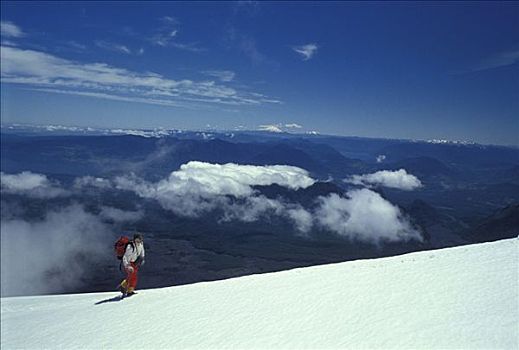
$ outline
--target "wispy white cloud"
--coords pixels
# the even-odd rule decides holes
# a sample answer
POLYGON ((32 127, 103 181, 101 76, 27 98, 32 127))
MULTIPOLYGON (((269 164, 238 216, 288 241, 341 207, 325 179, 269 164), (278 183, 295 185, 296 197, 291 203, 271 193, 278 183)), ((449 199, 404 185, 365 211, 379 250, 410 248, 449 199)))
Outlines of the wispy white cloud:
POLYGON ((1 78, 3 83, 13 83, 27 85, 37 88, 47 88, 48 92, 65 93, 101 98, 118 99, 122 101, 130 101, 173 106, 182 106, 199 103, 221 105, 260 105, 266 103, 278 103, 280 102, 258 93, 250 92, 241 92, 235 89, 213 81, 174 80, 155 73, 148 72, 140 73, 102 63, 82 63, 61 58, 44 52, 13 47, 1 46, 1 78))
POLYGON ((300 125, 295 123, 291 123, 289 124, 285 124, 284 126, 285 128, 289 128, 293 129, 293 128, 297 129, 301 129, 303 127, 300 125))
POLYGON ((158 19, 164 23, 173 24, 171 25, 176 25, 180 24, 179 20, 176 18, 172 16, 164 16, 158 19))
POLYGON ((224 222, 236 220, 246 222, 253 222, 265 217, 272 215, 284 217, 294 223, 297 229, 302 232, 308 232, 312 225, 312 215, 298 204, 285 202, 280 199, 270 199, 258 193, 252 186, 275 184, 295 190, 311 186, 315 182, 304 169, 290 166, 260 166, 229 164, 220 165, 201 162, 190 162, 181 166, 180 170, 171 173, 168 178, 156 183, 150 183, 133 175, 116 178, 113 182, 116 189, 132 191, 144 198, 156 199, 164 208, 182 216, 197 217, 214 210, 218 210, 221 214, 219 221, 224 222))
POLYGON ((265 131, 277 133, 282 133, 283 131, 280 125, 268 124, 266 125, 260 125, 258 128, 258 130, 263 131, 265 131))
POLYGON ((275 132, 279 133, 284 132, 290 132, 295 129, 302 129, 302 126, 298 124, 294 123, 289 123, 285 124, 280 123, 276 124, 269 124, 259 125, 258 130, 263 131, 275 132))
POLYGON ((68 41, 66 44, 71 48, 76 50, 79 51, 85 51, 87 48, 87 46, 83 44, 81 44, 75 41, 68 41))
POLYGON ((165 47, 172 47, 181 50, 197 53, 208 51, 204 48, 199 46, 199 44, 195 42, 187 43, 179 41, 178 37, 180 33, 180 22, 177 18, 170 16, 164 16, 159 19, 160 24, 153 33, 148 39, 149 42, 156 46, 165 47))
POLYGON ((4 37, 13 38, 19 38, 25 36, 25 34, 21 29, 21 28, 16 25, 12 22, 8 21, 1 21, 0 24, 1 35, 4 39, 4 37))
POLYGON ((82 207, 78 205, 72 205, 56 211, 46 213, 44 218, 27 221, 20 219, 6 219, 2 218, 0 231, 1 241, 1 284, 1 296, 26 294, 59 293, 81 285, 82 279, 77 277, 85 273, 89 261, 101 260, 109 252, 108 247, 113 236, 109 226, 101 222, 98 216, 90 214, 82 207), (87 257, 87 262, 77 258, 81 255, 87 257))
POLYGON ((260 185, 264 186, 274 184, 293 189, 306 188, 315 183, 306 170, 292 166, 278 165, 260 166, 235 164, 231 163, 223 164, 214 164, 196 161, 191 161, 182 165, 179 170, 172 172, 168 178, 152 186, 152 190, 147 186, 142 187, 140 193, 176 193, 195 194, 203 197, 217 195, 233 195, 237 197, 243 197, 250 196, 254 191, 251 186, 260 185))
POLYGON ((312 213, 301 207, 295 206, 286 210, 286 215, 292 220, 298 231, 305 233, 308 233, 312 228, 314 219, 312 213))
POLYGON ((37 174, 30 172, 23 172, 19 174, 13 175, 6 174, 2 172, 0 177, 1 185, 9 190, 18 191, 29 191, 34 189, 38 187, 49 187, 49 181, 45 175, 37 174))
POLYGON ((112 187, 112 185, 111 181, 103 178, 101 178, 90 176, 85 176, 83 177, 77 178, 74 180, 73 187, 77 189, 80 189, 92 187, 103 189, 108 189, 112 187))
POLYGON ((480 60, 465 68, 452 72, 453 75, 459 75, 474 72, 484 71, 512 65, 519 63, 519 49, 515 49, 509 50, 496 53, 480 60))
POLYGON ((313 43, 308 44, 299 46, 293 46, 292 49, 299 54, 300 54, 304 61, 311 59, 316 53, 318 49, 318 48, 317 44, 313 43))
MULTIPOLYGON (((301 204, 290 202, 281 197, 274 199, 265 197, 253 186, 266 186, 274 184, 296 190, 312 186, 315 182, 304 169, 291 166, 258 166, 231 164, 213 164, 201 162, 189 162, 170 174, 168 178, 154 183, 148 182, 134 175, 118 177, 111 182, 115 189, 131 191, 144 198, 157 200, 162 207, 180 216, 199 217, 210 212, 220 214, 220 221, 237 221, 252 222, 273 216, 284 218, 293 223, 296 229, 303 234, 310 234, 313 228, 323 229, 349 239, 377 244, 385 242, 416 240, 421 241, 422 237, 396 205, 394 205, 374 191, 368 189, 352 190, 343 196, 335 193, 315 198, 315 204, 310 208, 304 208, 301 204)), ((96 186, 104 182, 97 179, 92 183, 96 186)))
POLYGON ((376 162, 378 163, 382 163, 386 158, 386 156, 384 155, 378 155, 376 158, 376 162))
POLYGON ((346 182, 354 184, 367 186, 378 185, 391 188, 395 188, 408 191, 422 187, 422 183, 418 178, 411 174, 408 174, 404 168, 397 171, 393 171, 383 170, 370 174, 358 175, 354 175, 344 180, 346 182))
POLYGON ((181 50, 188 51, 196 53, 207 51, 207 49, 200 47, 198 43, 185 43, 175 42, 171 42, 166 46, 170 46, 181 50))
POLYGON ((15 46, 13 47, 19 46, 14 42, 9 40, 5 40, 3 38, 1 42, 2 46, 15 46))
POLYGON ((316 221, 320 226, 347 238, 354 240, 376 243, 415 240, 421 241, 422 238, 420 234, 401 213, 400 209, 383 198, 377 193, 368 189, 350 190, 345 198, 334 193, 324 197, 319 197, 319 206, 315 214, 316 221))
POLYGON ((170 100, 152 98, 148 98, 123 96, 100 92, 79 91, 75 90, 63 90, 48 88, 36 88, 30 90, 52 93, 72 95, 90 97, 124 102, 143 103, 147 104, 164 106, 173 107, 194 108, 194 105, 190 105, 187 103, 177 102, 170 100))
POLYGON ((279 165, 267 166, 240 165, 231 163, 223 165, 192 161, 181 166, 179 170, 172 172, 168 178, 155 183, 150 183, 134 176, 118 177, 114 180, 115 186, 119 189, 132 191, 144 198, 156 199, 163 207, 180 215, 193 217, 218 208, 225 210, 227 221, 231 218, 244 218, 246 212, 251 221, 265 211, 274 210, 279 205, 274 201, 270 201, 265 198, 259 198, 252 186, 277 184, 292 189, 305 188, 310 186, 315 182, 304 169, 291 166, 285 166, 279 165), (239 200, 241 204, 233 204, 228 197, 233 196, 239 200))
POLYGON ((207 71, 203 71, 202 73, 208 76, 214 77, 219 79, 220 81, 225 82, 229 82, 233 80, 236 74, 232 71, 226 70, 209 70, 207 71))
POLYGON ((68 195, 67 191, 63 189, 57 184, 50 181, 45 175, 25 171, 18 174, 10 174, 0 173, 1 189, 2 193, 17 194, 35 198, 51 198, 68 195))
POLYGON ((519 63, 519 50, 512 50, 498 53, 491 56, 483 60, 477 64, 471 67, 470 71, 480 71, 492 69, 511 65, 519 63))
POLYGON ((111 42, 109 42, 101 40, 95 40, 95 45, 101 48, 110 51, 112 51, 127 54, 132 54, 132 52, 127 46, 111 42))
POLYGON ((68 41, 68 44, 73 47, 81 50, 85 50, 87 48, 86 45, 81 44, 75 41, 68 41))
POLYGON ((242 34, 240 39, 239 46, 241 50, 245 55, 249 57, 253 64, 260 64, 266 61, 267 59, 265 55, 259 51, 255 39, 249 36, 242 34))
POLYGON ((232 221, 237 220, 245 222, 252 222, 260 220, 263 217, 270 215, 275 215, 282 216, 285 208, 283 203, 278 200, 270 199, 261 195, 251 196, 233 202, 229 201, 219 204, 220 208, 224 208, 224 212, 223 217, 219 220, 222 222, 232 221))
POLYGON ((112 207, 106 206, 102 206, 99 215, 101 218, 115 222, 135 222, 139 220, 144 217, 144 210, 131 211, 127 211, 112 207))
POLYGON ((178 32, 178 30, 174 29, 176 30, 172 30, 160 31, 151 37, 150 41, 155 45, 163 47, 167 47, 176 36, 178 32))

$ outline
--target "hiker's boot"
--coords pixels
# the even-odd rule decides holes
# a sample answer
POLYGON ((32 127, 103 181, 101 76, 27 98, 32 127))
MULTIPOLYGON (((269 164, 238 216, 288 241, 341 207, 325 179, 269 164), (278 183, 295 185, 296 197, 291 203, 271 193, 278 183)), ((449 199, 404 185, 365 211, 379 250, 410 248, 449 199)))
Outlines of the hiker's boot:
POLYGON ((118 286, 118 290, 124 295, 128 294, 127 293, 127 283, 126 279, 122 281, 118 286))

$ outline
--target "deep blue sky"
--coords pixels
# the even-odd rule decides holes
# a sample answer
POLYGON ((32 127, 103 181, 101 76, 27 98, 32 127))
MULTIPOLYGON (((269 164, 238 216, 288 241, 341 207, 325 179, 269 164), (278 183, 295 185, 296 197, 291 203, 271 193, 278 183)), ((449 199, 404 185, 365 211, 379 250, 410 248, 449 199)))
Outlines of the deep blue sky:
POLYGON ((2 122, 101 126, 106 127, 158 127, 200 129, 208 126, 229 129, 242 126, 252 130, 262 125, 275 125, 285 130, 301 132, 314 130, 328 134, 397 138, 468 140, 483 143, 519 145, 519 3, 509 2, 368 3, 340 2, 238 2, 155 3, 145 2, 83 2, 59 3, 3 1, 1 6, 2 34, 2 122), (284 127, 288 124, 297 124, 302 128, 284 127))

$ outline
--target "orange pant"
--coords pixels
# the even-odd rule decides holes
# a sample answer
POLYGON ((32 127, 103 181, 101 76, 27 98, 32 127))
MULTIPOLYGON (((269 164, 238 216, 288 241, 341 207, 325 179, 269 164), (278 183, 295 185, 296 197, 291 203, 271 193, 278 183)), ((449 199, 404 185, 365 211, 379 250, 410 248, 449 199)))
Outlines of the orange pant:
POLYGON ((127 284, 127 288, 129 291, 133 291, 136 287, 138 279, 138 270, 139 266, 136 264, 132 262, 133 263, 130 263, 133 268, 133 272, 128 272, 130 271, 126 270, 127 276, 127 280, 126 278, 127 284))

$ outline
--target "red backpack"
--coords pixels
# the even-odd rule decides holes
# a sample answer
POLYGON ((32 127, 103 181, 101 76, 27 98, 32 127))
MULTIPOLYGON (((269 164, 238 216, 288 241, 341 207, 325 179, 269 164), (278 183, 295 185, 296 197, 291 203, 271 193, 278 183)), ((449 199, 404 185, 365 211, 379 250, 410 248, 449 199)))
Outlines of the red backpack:
POLYGON ((115 243, 114 248, 117 259, 122 260, 123 257, 125 253, 127 247, 130 243, 130 239, 126 236, 120 236, 120 237, 115 243))

